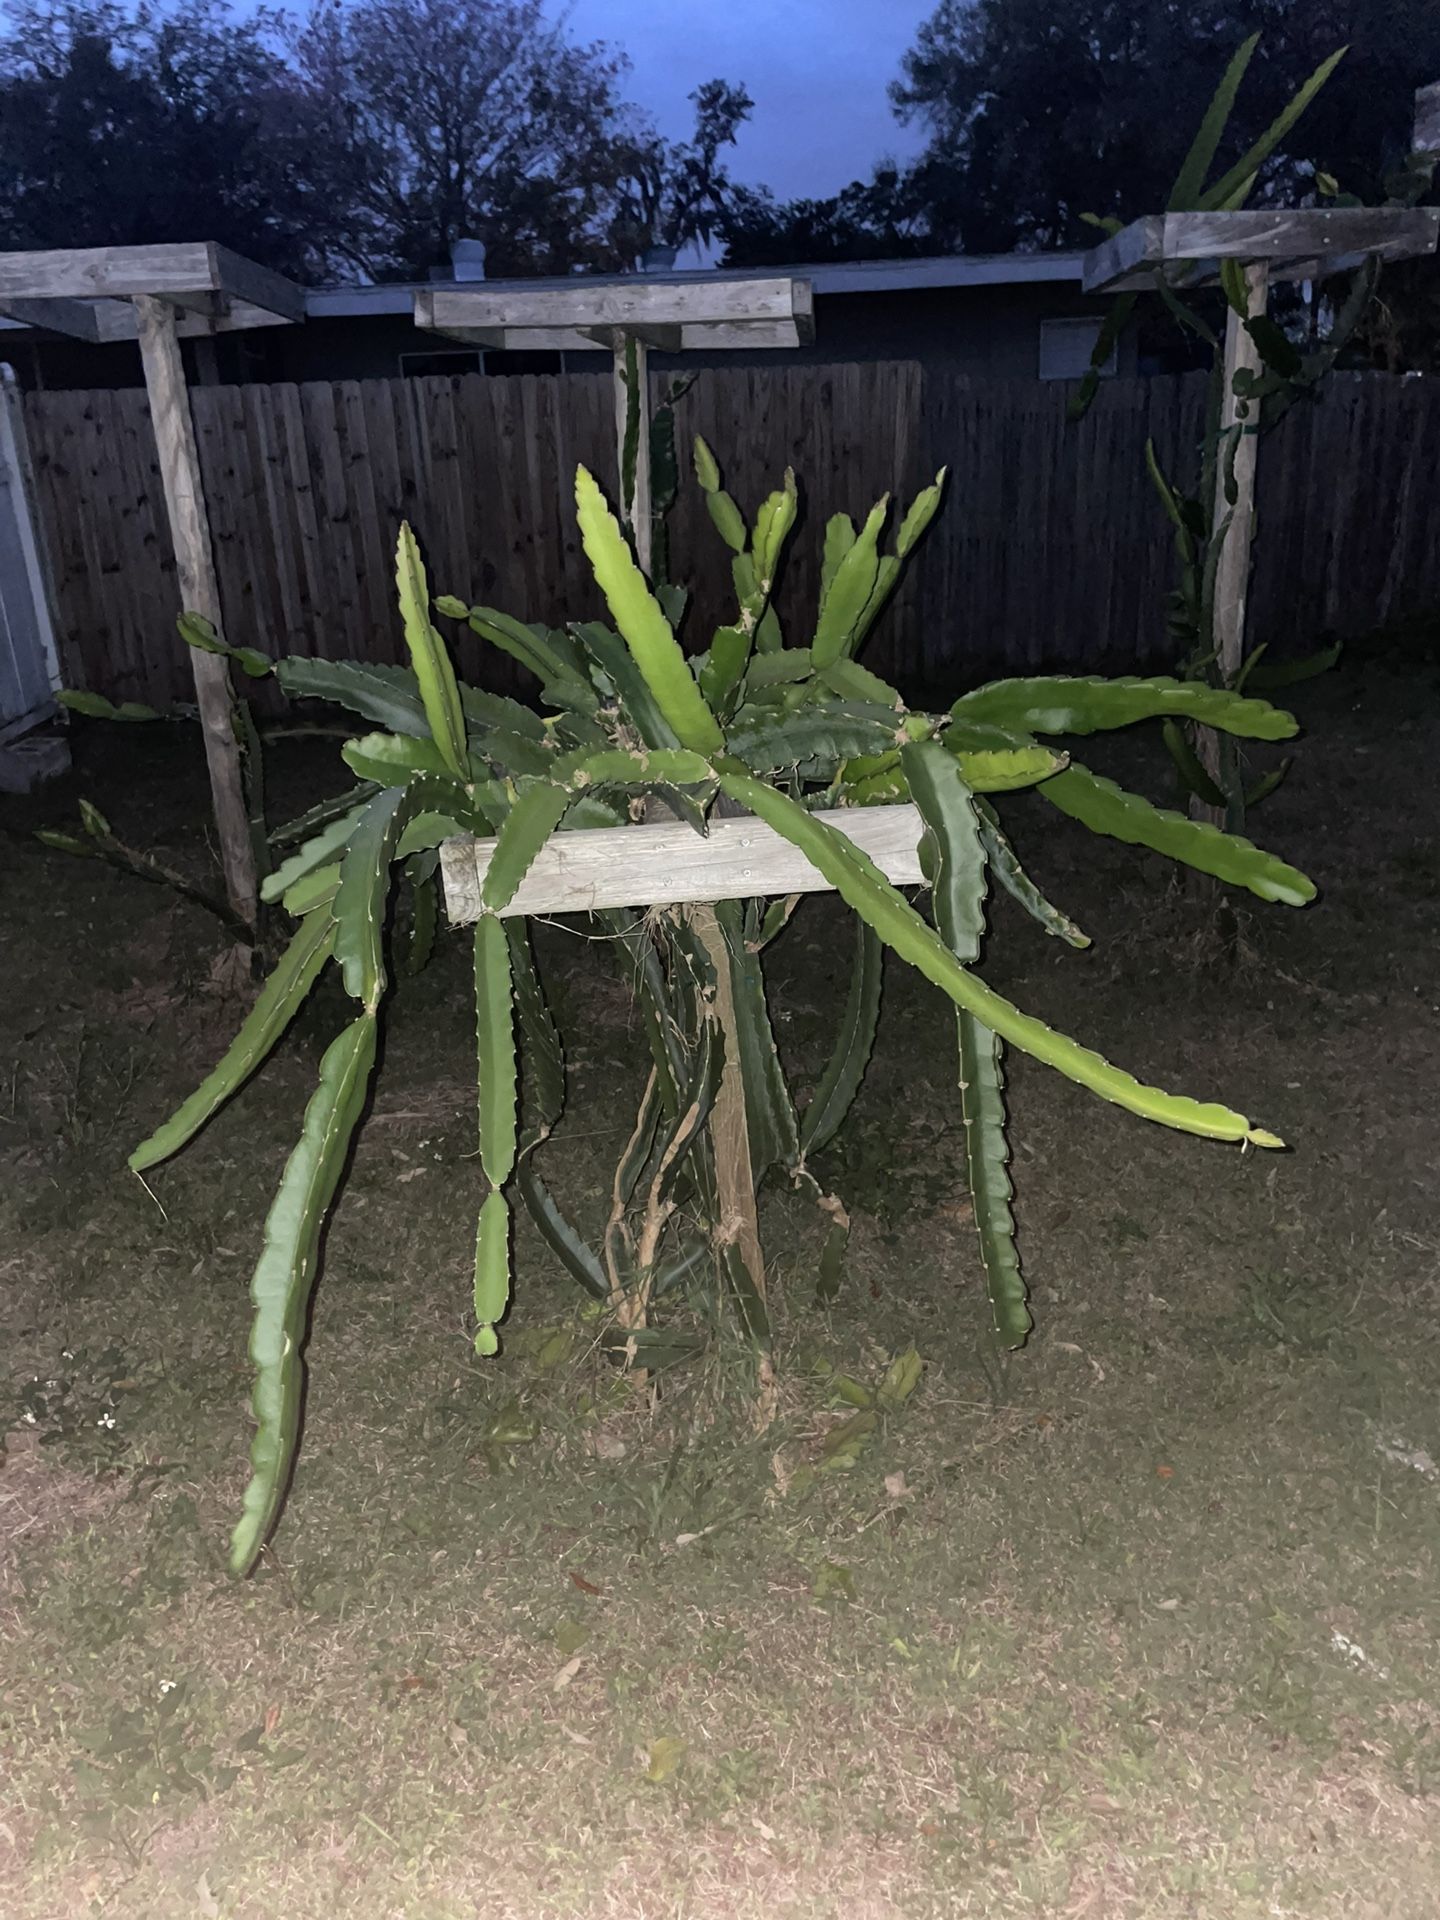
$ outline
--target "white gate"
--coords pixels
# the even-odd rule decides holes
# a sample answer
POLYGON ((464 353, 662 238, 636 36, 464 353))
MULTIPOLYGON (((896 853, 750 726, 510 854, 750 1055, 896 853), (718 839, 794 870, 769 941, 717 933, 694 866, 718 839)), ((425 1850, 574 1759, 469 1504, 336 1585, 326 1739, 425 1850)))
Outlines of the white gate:
POLYGON ((12 740, 57 712, 54 693, 60 683, 54 631, 40 541, 32 504, 33 495, 18 387, 11 367, 0 363, 0 743, 12 740))

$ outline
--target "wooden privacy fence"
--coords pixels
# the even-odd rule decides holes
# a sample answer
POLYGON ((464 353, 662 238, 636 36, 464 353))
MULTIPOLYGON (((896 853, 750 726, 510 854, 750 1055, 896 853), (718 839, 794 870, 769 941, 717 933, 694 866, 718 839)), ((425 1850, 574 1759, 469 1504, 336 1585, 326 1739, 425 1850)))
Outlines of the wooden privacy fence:
MULTIPOLYGON (((1174 578, 1170 534, 1143 466, 1148 437, 1167 472, 1193 485, 1205 396, 1204 375, 1109 382, 1083 423, 1066 422, 1066 385, 986 381, 906 363, 705 370, 678 405, 681 494, 669 524, 674 575, 694 590, 688 634, 697 645, 733 608, 728 559, 688 470, 691 435, 702 432, 720 457, 728 486, 748 511, 793 464, 805 503, 778 597, 795 645, 809 637, 824 519, 841 507, 860 514, 887 488, 906 500, 943 464, 950 468, 949 497, 865 658, 910 686, 1048 666, 1074 671, 1125 671, 1169 660, 1162 605, 1174 578)), ((584 460, 613 491, 614 435, 610 380, 589 374, 208 387, 192 393, 229 638, 271 650, 397 661, 403 648, 393 595, 393 550, 400 520, 409 518, 423 541, 435 589, 493 604, 530 621, 594 617, 601 609, 573 526, 573 467, 584 460)), ((1250 637, 1286 645, 1328 628, 1350 633, 1440 601, 1440 552, 1429 513, 1440 462, 1440 382, 1346 374, 1331 380, 1319 404, 1298 406, 1264 446, 1250 637)), ((176 633, 174 568, 143 392, 124 390, 28 394, 25 405, 68 682, 121 699, 185 699, 189 667, 176 633)), ((497 686, 512 685, 510 663, 462 631, 457 642, 463 672, 497 686)))

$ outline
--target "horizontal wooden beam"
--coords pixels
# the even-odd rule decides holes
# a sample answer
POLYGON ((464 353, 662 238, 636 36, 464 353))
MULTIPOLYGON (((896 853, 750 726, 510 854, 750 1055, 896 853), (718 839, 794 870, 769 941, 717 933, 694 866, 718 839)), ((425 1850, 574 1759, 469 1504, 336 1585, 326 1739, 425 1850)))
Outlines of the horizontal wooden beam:
POLYGON ((213 262, 214 283, 216 290, 228 297, 231 307, 242 306, 287 322, 302 322, 306 316, 305 291, 289 279, 216 243, 209 243, 213 262))
POLYGON ((1366 257, 1393 260, 1434 252, 1440 233, 1440 209, 1342 208, 1333 209, 1174 213, 1142 217, 1089 251, 1084 258, 1081 282, 1088 293, 1142 290, 1153 285, 1158 273, 1194 286, 1215 279, 1221 259, 1270 263, 1272 280, 1320 277, 1366 257))
MULTIPOLYGON (((794 321, 761 321, 628 329, 656 351, 722 351, 748 349, 776 350, 793 349, 814 336, 794 321)), ((561 327, 510 328, 430 327, 424 329, 481 349, 498 351, 613 352, 612 340, 627 329, 561 327)))
POLYGON ((588 284, 582 277, 565 286, 438 287, 418 289, 413 299, 416 326, 482 344, 532 345, 531 335, 631 331, 643 338, 659 332, 655 345, 693 347, 722 344, 792 345, 813 335, 813 293, 809 282, 787 278, 734 279, 698 274, 686 282, 654 281, 638 275, 632 281, 588 284), (722 330, 750 326, 770 330, 726 339, 722 330))
POLYGON ((50 331, 91 343, 98 343, 102 336, 95 306, 86 302, 67 299, 30 299, 22 297, 0 297, 0 312, 26 326, 50 331))
POLYGON ((580 330, 592 344, 614 353, 623 349, 627 335, 642 344, 657 351, 678 352, 682 345, 682 328, 678 325, 665 325, 647 323, 626 328, 610 327, 588 327, 580 330))
POLYGON ((26 297, 92 299, 122 295, 194 291, 212 287, 210 249, 206 242, 178 244, 0 253, 0 298, 12 293, 26 297))
MULTIPOLYGON (((304 291, 287 280, 211 241, 147 246, 0 253, 0 309, 9 311, 10 300, 108 302, 146 294, 164 298, 192 312, 202 331, 224 330, 236 305, 249 310, 255 316, 242 324, 268 324, 304 320, 304 291)), ((101 338, 126 336, 106 331, 105 317, 100 317, 101 338)))
MULTIPOLYGON (((560 832, 543 847, 502 917, 592 912, 605 908, 694 904, 741 898, 829 891, 829 883, 789 841, 761 822, 749 816, 713 820, 705 838, 683 823, 660 822, 619 828, 560 832)), ((897 886, 923 883, 918 851, 923 825, 914 805, 834 810, 816 815, 862 848, 897 886)), ((443 844, 441 858, 448 915, 453 924, 469 924, 481 916, 481 888, 496 845, 495 839, 457 838, 443 844)))

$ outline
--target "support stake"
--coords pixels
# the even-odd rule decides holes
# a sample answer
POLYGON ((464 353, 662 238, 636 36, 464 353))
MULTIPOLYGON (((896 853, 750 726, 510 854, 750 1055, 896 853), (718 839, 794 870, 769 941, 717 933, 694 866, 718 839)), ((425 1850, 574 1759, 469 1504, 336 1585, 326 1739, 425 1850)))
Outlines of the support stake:
MULTIPOLYGON (((221 606, 194 430, 172 306, 154 295, 134 295, 140 347, 177 570, 182 611, 197 612, 221 631, 221 606)), ((246 805, 244 777, 235 721, 235 697, 228 659, 191 648, 191 660, 209 773, 227 895, 234 912, 248 927, 255 928, 258 900, 256 866, 246 805)))
MULTIPOLYGON (((1243 663, 1254 516, 1258 438, 1253 412, 1242 419, 1233 385, 1238 371, 1260 372, 1260 354, 1239 313, 1227 306, 1221 413, 1221 437, 1212 525, 1220 526, 1228 513, 1231 520, 1222 540, 1214 578, 1212 632, 1220 683, 1232 687, 1243 663), (1227 495, 1227 474, 1233 474, 1236 496, 1232 507, 1227 495)), ((1204 815, 1219 825, 1237 827, 1234 754, 1214 729, 1198 728, 1197 749, 1202 765, 1229 799, 1228 809, 1201 808, 1204 815)), ((1265 314, 1269 283, 1269 264, 1261 260, 1244 266, 1247 315, 1252 318, 1265 314)))

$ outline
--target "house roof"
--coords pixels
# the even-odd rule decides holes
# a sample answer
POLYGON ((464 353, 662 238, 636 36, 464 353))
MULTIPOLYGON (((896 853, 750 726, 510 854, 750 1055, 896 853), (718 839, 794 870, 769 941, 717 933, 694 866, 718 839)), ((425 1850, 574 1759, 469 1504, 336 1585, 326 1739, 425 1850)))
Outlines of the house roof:
MULTIPOLYGON (((1069 252, 951 255, 909 259, 806 264, 722 270, 726 279, 798 277, 809 281, 816 295, 886 292, 1037 282, 1081 282, 1084 252, 1069 252)), ((411 312, 416 291, 451 287, 492 289, 514 283, 532 289, 575 285, 574 277, 530 279, 518 282, 443 279, 423 282, 313 289, 306 293, 307 318, 373 316, 411 312)), ((646 281, 681 285, 714 274, 715 268, 645 274, 646 281)), ((636 275, 586 276, 586 285, 630 284, 636 275)))

